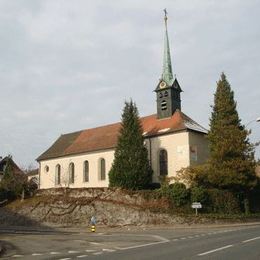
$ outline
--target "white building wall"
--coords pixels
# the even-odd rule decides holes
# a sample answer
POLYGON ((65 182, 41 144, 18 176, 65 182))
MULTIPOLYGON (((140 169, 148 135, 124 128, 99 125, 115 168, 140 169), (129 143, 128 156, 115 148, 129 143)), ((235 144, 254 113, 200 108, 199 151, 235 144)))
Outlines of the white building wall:
POLYGON ((176 176, 178 170, 182 169, 181 168, 189 166, 190 162, 189 151, 189 137, 188 132, 180 132, 151 138, 146 140, 146 145, 148 149, 148 155, 151 161, 152 167, 154 173, 153 178, 153 182, 159 182, 160 173, 159 158, 159 153, 161 149, 165 149, 167 151, 168 159, 168 177, 172 177, 176 176), (150 151, 151 148, 151 153, 150 151))
POLYGON ((189 136, 190 152, 190 163, 191 165, 195 165, 205 163, 209 156, 209 146, 207 138, 207 136, 205 135, 200 134, 196 132, 189 132, 189 136))
MULTIPOLYGON (((89 187, 109 187, 109 182, 108 173, 112 165, 114 158, 114 150, 106 150, 72 156, 74 155, 64 157, 41 161, 39 169, 40 175, 40 189, 43 189, 55 187, 68 187, 72 188, 89 187), (106 174, 106 180, 100 180, 100 159, 105 158, 106 174), (73 162, 74 163, 75 169, 75 177, 74 184, 69 184, 69 164, 73 162), (61 165, 61 185, 55 185, 55 171, 57 163, 61 165), (84 182, 83 177, 83 169, 85 160, 89 161, 89 182, 84 182), (46 171, 46 166, 49 166, 49 172, 46 171)), ((168 177, 174 177, 179 170, 190 165, 202 163, 208 158, 208 145, 205 135, 191 132, 179 132, 167 135, 159 136, 145 139, 146 146, 148 150, 148 158, 150 159, 152 167, 154 173, 153 178, 153 182, 160 182, 159 156, 160 149, 166 149, 168 156, 168 177)))
POLYGON ((104 151, 101 151, 76 155, 74 155, 41 161, 39 169, 40 173, 40 189, 44 189, 56 187, 68 187, 72 188, 89 187, 108 187, 108 173, 111 167, 114 157, 114 150, 108 150, 104 151), (100 180, 100 161, 101 157, 105 159, 106 176, 105 180, 100 180), (74 162, 75 169, 75 173, 74 184, 69 184, 69 164, 74 162), (83 176, 84 176, 83 172, 84 162, 86 159, 89 163, 89 182, 84 182, 83 176), (56 167, 59 163, 61 167, 61 181, 60 185, 55 185, 55 175, 56 167), (47 166, 49 169, 47 173, 46 169, 47 166))

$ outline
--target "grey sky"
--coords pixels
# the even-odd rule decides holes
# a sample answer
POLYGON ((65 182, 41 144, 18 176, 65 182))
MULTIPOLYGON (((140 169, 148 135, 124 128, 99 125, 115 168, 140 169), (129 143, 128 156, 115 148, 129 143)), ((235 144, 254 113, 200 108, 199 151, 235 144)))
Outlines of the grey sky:
MULTIPOLYGON (((169 32, 173 69, 183 90, 182 97, 182 111, 207 128, 208 126, 216 83, 222 71, 226 73, 235 94, 239 114, 244 124, 260 116, 260 78, 260 0, 227 0, 223 1, 207 0, 174 1, 128 0, 113 1, 63 0, 0 0, 0 109, 1 113, 0 142, 0 155, 12 154, 15 160, 23 167, 35 162, 35 158, 51 145, 60 134, 111 123, 119 121, 124 102, 131 97, 137 104, 141 117, 156 112, 155 96, 154 91, 162 70, 163 36, 163 8, 167 8, 169 16, 169 32)), ((249 125, 252 130, 251 140, 255 142, 260 140, 260 124, 254 123, 249 125)), ((260 157, 259 146, 256 155, 260 157)))

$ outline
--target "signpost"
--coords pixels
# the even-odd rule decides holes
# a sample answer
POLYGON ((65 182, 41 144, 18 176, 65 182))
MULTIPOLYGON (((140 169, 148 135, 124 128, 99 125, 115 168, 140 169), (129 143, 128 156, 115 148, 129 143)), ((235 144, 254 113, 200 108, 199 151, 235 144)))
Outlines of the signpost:
POLYGON ((198 209, 202 208, 202 204, 199 202, 193 202, 191 206, 193 208, 196 210, 196 217, 198 214, 198 209))

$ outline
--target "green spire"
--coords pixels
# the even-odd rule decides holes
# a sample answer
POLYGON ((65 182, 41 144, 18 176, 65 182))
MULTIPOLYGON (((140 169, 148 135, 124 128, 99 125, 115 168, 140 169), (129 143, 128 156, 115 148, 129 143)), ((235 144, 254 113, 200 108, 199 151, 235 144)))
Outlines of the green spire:
POLYGON ((163 65, 162 80, 165 81, 168 86, 172 86, 173 82, 173 77, 172 70, 171 59, 169 43, 167 27, 167 12, 165 8, 164 10, 165 14, 164 18, 165 24, 165 29, 164 44, 164 48, 163 65))

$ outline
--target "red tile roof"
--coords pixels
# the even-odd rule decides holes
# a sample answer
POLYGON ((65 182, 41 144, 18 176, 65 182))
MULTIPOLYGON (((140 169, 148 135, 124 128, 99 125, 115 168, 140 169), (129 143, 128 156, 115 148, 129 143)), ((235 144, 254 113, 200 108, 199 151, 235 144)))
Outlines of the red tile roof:
MULTIPOLYGON (((121 125, 121 123, 112 124, 90 129, 83 130, 78 132, 61 135, 54 143, 51 147, 37 158, 37 161, 39 161, 57 157, 88 152, 115 148, 117 143, 118 136, 121 125)), ((162 119, 158 119, 156 114, 140 118, 144 133, 144 137, 148 137, 161 135, 184 130, 190 130, 206 134, 207 130, 198 124, 179 110, 177 110, 170 118, 162 119)))

